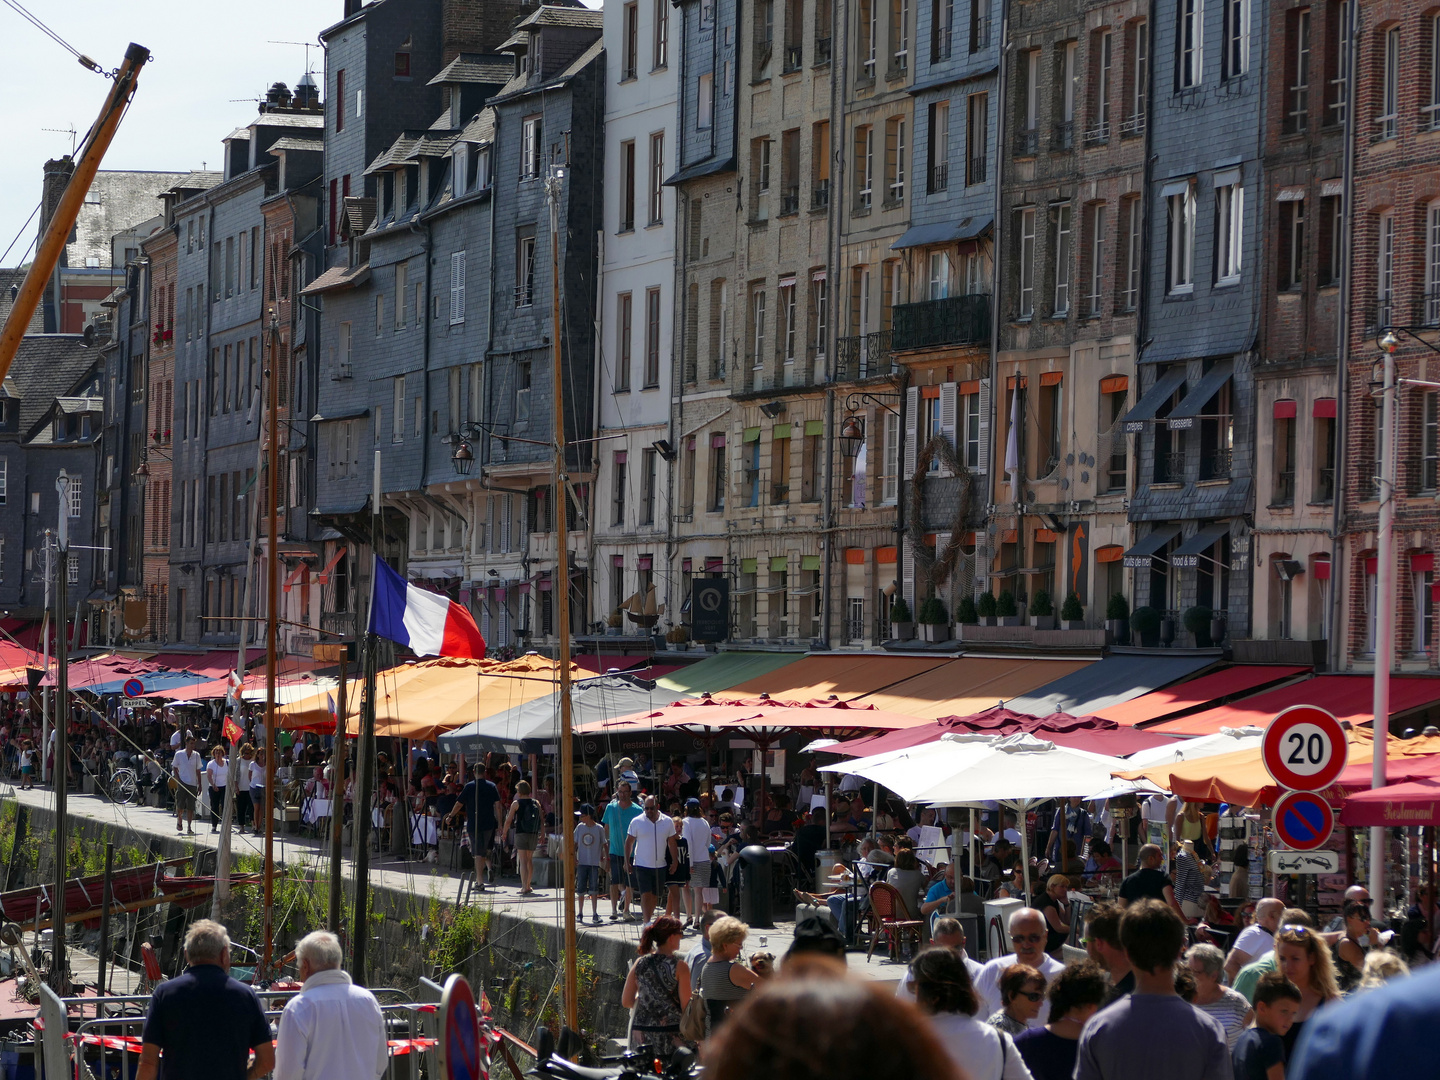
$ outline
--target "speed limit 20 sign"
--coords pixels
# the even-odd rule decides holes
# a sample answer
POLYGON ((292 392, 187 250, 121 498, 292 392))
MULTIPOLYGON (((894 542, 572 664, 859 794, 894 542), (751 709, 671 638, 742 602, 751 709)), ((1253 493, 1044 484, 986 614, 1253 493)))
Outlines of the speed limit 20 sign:
POLYGON ((1306 705, 1297 705, 1282 711, 1267 726, 1262 741, 1262 757, 1268 772, 1279 786, 1297 791, 1319 791, 1333 784, 1345 767, 1348 759, 1348 739, 1338 720, 1323 708, 1306 705))

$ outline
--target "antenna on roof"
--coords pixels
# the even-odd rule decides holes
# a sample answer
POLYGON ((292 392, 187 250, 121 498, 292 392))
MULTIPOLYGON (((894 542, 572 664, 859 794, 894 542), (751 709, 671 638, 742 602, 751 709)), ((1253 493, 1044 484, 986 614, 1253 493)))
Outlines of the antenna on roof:
POLYGON ((72 157, 75 152, 78 134, 73 125, 65 129, 43 128, 40 130, 44 131, 64 134, 68 134, 71 138, 72 146, 72 157))
POLYGON ((316 42, 298 42, 288 41, 270 40, 266 43, 277 44, 283 44, 295 46, 300 46, 306 48, 305 61, 305 66, 306 74, 313 74, 313 69, 309 60, 309 49, 313 47, 319 49, 324 47, 316 42))

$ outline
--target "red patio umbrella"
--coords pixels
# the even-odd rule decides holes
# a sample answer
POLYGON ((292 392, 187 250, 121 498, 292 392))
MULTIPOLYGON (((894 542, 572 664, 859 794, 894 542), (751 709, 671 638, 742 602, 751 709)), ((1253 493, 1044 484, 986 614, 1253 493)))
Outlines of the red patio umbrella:
POLYGON ((1347 797, 1340 815, 1341 824, 1352 827, 1389 826, 1440 826, 1440 777, 1431 776, 1392 784, 1385 787, 1358 792, 1347 797))
POLYGON ((973 715, 944 717, 917 727, 864 737, 825 748, 829 752, 851 757, 868 756, 937 741, 947 733, 977 732, 1004 735, 1031 733, 1062 746, 1108 756, 1119 757, 1175 741, 1170 737, 1123 726, 1096 716, 1081 717, 1061 712, 1041 717, 1015 712, 1001 705, 973 715))

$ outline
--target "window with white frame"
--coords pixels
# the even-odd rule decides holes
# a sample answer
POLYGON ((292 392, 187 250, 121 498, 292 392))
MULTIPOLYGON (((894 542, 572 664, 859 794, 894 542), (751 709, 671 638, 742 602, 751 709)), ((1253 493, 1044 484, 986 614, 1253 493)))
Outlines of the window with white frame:
POLYGON ((1173 294, 1193 292, 1193 255, 1195 224, 1195 200, 1193 183, 1186 183, 1183 190, 1167 195, 1168 228, 1167 233, 1167 292, 1173 294))
POLYGON ((897 205, 903 202, 905 193, 906 167, 906 120, 902 117, 894 117, 886 120, 887 204, 897 205))
POLYGON ((876 63, 878 43, 878 12, 879 0, 859 0, 858 14, 859 28, 859 52, 863 79, 873 81, 876 74, 876 63))
POLYGON ((1222 79, 1227 81, 1244 74, 1249 67, 1249 12, 1251 0, 1223 0, 1222 17, 1222 79))
POLYGON ((67 567, 67 584, 73 586, 79 585, 80 581, 80 563, 78 554, 68 554, 67 567))
POLYGON ((900 416, 888 410, 883 414, 880 481, 881 503, 894 506, 898 498, 900 461, 899 456, 900 430, 900 416))
POLYGON ((1069 312, 1070 305, 1072 248, 1072 207, 1068 202, 1052 206, 1054 274, 1053 311, 1054 316, 1063 316, 1069 312))
POLYGON ((664 172, 664 132, 658 132, 650 135, 649 225, 660 224, 663 220, 664 172))
POLYGON ((1138 135, 1144 131, 1148 106, 1149 74, 1150 59, 1149 54, 1149 25, 1147 20, 1139 20, 1134 23, 1130 38, 1132 53, 1132 68, 1129 101, 1130 114, 1126 127, 1126 133, 1138 135))
POLYGON ((828 279, 824 273, 812 276, 810 313, 812 321, 811 343, 816 355, 822 357, 826 354, 826 341, 828 326, 828 279))
POLYGON ((928 191, 934 194, 948 189, 949 140, 949 101, 935 102, 929 106, 929 158, 928 191))
POLYGON ((1020 209, 1020 216, 1018 236, 1018 247, 1019 265, 1018 269, 1019 287, 1019 295, 1018 316, 1023 319, 1032 318, 1034 311, 1036 209, 1032 207, 1020 209))
POLYGON ((969 95, 967 101, 966 185, 971 186, 984 183, 988 172, 988 93, 982 92, 969 95))
POLYGON ((1389 210, 1380 213, 1377 222, 1377 289, 1376 294, 1378 310, 1375 323, 1377 327, 1389 325, 1393 320, 1393 311, 1395 267, 1394 258, 1395 223, 1393 211, 1389 210))
POLYGON ((1199 86, 1203 78, 1203 0, 1175 0, 1178 6, 1175 86, 1178 91, 1199 86))
POLYGON ((82 498, 83 486, 82 478, 77 475, 70 477, 69 490, 69 518, 81 518, 83 502, 82 498))
POLYGON ((466 277, 466 251, 452 252, 450 272, 450 306, 449 321, 451 325, 463 323, 465 319, 466 277))
POLYGON ((890 73, 894 74, 906 72, 909 66, 909 0, 891 0, 891 26, 892 56, 890 73))
POLYGON ((1040 102, 1041 50, 1033 49, 1025 52, 1023 58, 1025 72, 1022 127, 1025 132, 1034 132, 1038 125, 1038 117, 1040 102))
POLYGON ((797 316, 796 291, 794 279, 788 279, 780 285, 779 292, 780 311, 783 319, 782 358, 785 363, 793 363, 796 356, 797 328, 796 322, 797 316))
POLYGON ((763 286, 757 286, 752 290, 751 301, 751 332, 752 364, 755 369, 764 368, 766 340, 766 317, 767 295, 763 286))
POLYGON ((1103 141, 1109 138, 1110 132, 1113 73, 1113 53, 1114 35, 1112 31, 1106 30, 1098 34, 1097 49, 1097 74, 1095 90, 1095 123, 1091 133, 1094 140, 1103 141))
POLYGON ((527 307, 533 305, 534 295, 536 256, 536 237, 532 234, 517 236, 515 303, 516 308, 527 307))
POLYGON ((873 192, 873 167, 874 163, 873 126, 865 125, 856 129, 856 173, 857 209, 869 210, 872 204, 873 192))
POLYGON ((979 295, 988 293, 989 279, 984 255, 978 251, 966 252, 964 259, 964 295, 979 295))
POLYGON ((1305 256, 1305 202, 1303 197, 1280 202, 1280 263, 1278 279, 1278 288, 1289 291, 1303 289, 1305 256))
POLYGON ((1216 283, 1222 285, 1237 283, 1240 279, 1243 243, 1244 188, 1237 178, 1234 182, 1216 187, 1216 283))
POLYGON ((1423 323, 1427 326, 1440 326, 1440 200, 1434 200, 1427 207, 1424 251, 1425 265, 1425 289, 1423 311, 1423 323))
MULTIPOLYGON (((1432 600, 1432 586, 1434 582, 1434 574, 1433 570, 1411 570, 1413 603, 1412 656, 1424 657, 1434 642, 1435 621, 1434 604, 1432 600)), ((1428 555, 1424 557, 1427 561, 1433 558, 1428 555)))
POLYGON ((709 72, 699 75, 697 90, 697 127, 701 130, 708 130, 713 126, 714 114, 714 74, 709 72))
POLYGON ((1379 140, 1390 140, 1396 138, 1398 130, 1399 75, 1401 62, 1400 49, 1400 27, 1394 26, 1384 31, 1381 76, 1381 113, 1375 120, 1376 127, 1375 138, 1379 140))
POLYGON ((1422 108, 1422 127, 1432 130, 1440 130, 1440 14, 1430 16, 1425 31, 1429 41, 1429 61, 1425 91, 1426 103, 1422 108))
POLYGON ((668 63, 668 18, 669 0, 653 0, 654 22, 653 63, 653 69, 661 69, 666 67, 668 63))
POLYGON ((1307 7, 1294 10, 1288 15, 1286 40, 1287 98, 1286 131, 1301 132, 1308 128, 1311 40, 1311 9, 1307 7))
POLYGON ((1102 313, 1102 301, 1106 251, 1108 215, 1106 204, 1098 203, 1091 206, 1088 289, 1086 309, 1089 318, 1099 318, 1102 313))
POLYGON ((959 399, 959 455, 961 463, 967 469, 976 470, 980 468, 981 435, 981 425, 982 421, 980 392, 960 394, 959 399))
POLYGON ((1067 125, 1072 125, 1075 118, 1076 106, 1076 93, 1079 75, 1078 68, 1078 41, 1067 41, 1062 47, 1060 79, 1061 88, 1062 121, 1067 125))
POLYGON ((522 129, 522 161, 521 180, 535 179, 539 177, 542 160, 543 125, 541 116, 524 118, 522 129))
POLYGON ((8 493, 8 460, 0 457, 0 505, 5 505, 8 493))
POLYGON ((951 264, 948 252, 942 250, 929 252, 928 299, 933 301, 947 298, 950 294, 951 264))
POLYGON ((405 417, 406 379, 405 375, 395 376, 392 382, 392 422, 391 441, 394 443, 403 442, 405 429, 405 417))

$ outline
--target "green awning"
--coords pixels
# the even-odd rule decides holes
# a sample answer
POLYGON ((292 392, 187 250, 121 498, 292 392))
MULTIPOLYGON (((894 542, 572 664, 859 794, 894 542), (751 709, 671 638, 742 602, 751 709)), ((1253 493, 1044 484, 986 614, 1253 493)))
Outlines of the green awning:
POLYGON ((788 569, 788 556, 775 556, 770 558, 770 570, 773 572, 786 572, 788 569))
POLYGON ((759 426, 745 428, 743 432, 743 443, 759 442, 761 430, 759 426))
POLYGON ((805 429, 804 434, 808 436, 824 435, 824 420, 807 420, 805 423, 805 429))
POLYGON ((819 555, 804 555, 801 559, 801 569, 804 571, 817 571, 821 569, 821 561, 819 555))
POLYGON ((763 677, 802 658, 802 653, 771 653, 725 652, 672 672, 657 681, 657 687, 678 692, 696 694, 721 691, 750 680, 763 677))

